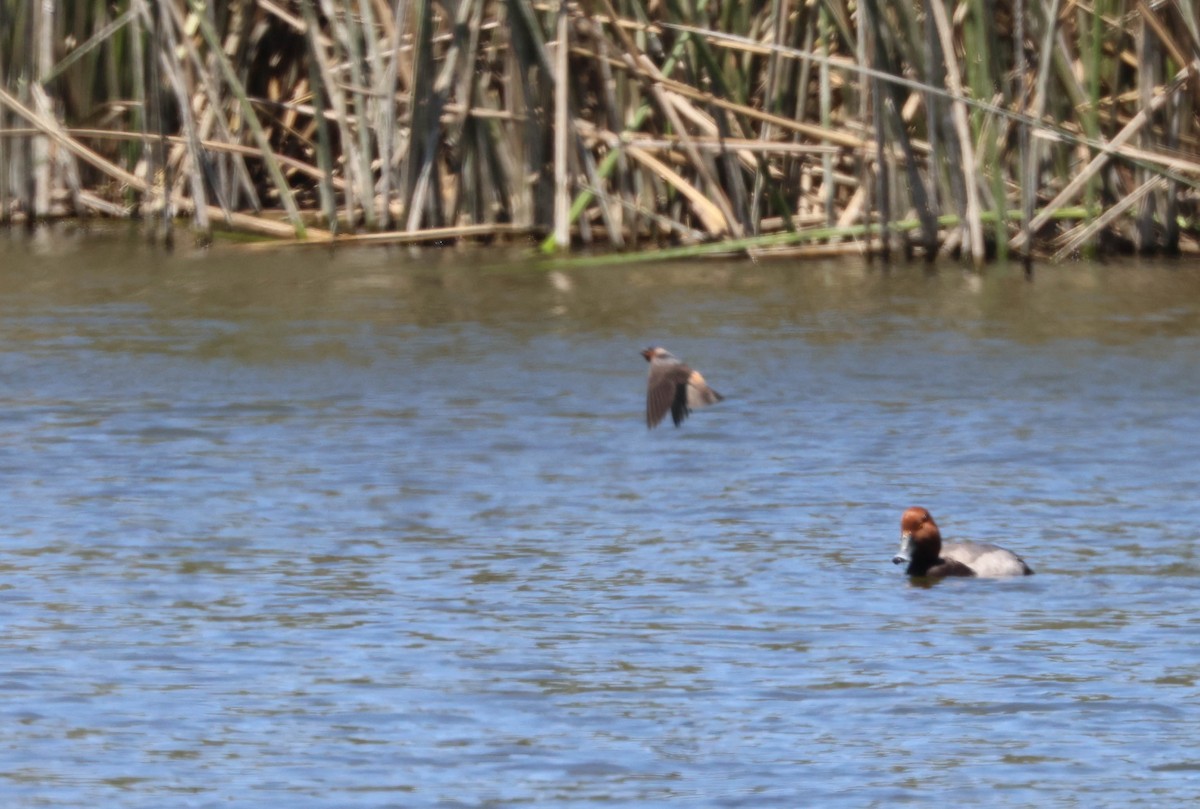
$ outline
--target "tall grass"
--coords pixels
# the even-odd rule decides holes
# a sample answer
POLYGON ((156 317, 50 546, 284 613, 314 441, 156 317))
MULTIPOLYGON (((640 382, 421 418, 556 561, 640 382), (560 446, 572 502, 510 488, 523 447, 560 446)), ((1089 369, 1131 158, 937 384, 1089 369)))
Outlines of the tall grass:
POLYGON ((199 0, 0 0, 0 222, 77 215, 186 217, 203 237, 215 226, 297 238, 437 239, 532 236, 550 252, 596 241, 618 250, 727 241, 742 251, 903 251, 928 257, 959 252, 980 263, 991 253, 1060 256, 1087 250, 1200 250, 1199 43, 1195 0, 1099 0, 1092 4, 991 0, 919 4, 840 0, 660 0, 235 0, 218 4, 199 0))

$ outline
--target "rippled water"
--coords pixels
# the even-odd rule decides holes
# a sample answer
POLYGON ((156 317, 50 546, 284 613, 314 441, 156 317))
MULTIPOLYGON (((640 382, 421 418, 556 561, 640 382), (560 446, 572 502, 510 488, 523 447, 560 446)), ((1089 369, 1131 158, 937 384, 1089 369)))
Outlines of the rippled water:
POLYGON ((129 234, 0 236, 0 531, 0 796, 5 806, 748 806, 1187 806, 1200 797, 1198 607, 1200 266, 1192 262, 1043 267, 1031 283, 1014 270, 735 263, 550 272, 499 252, 161 253, 129 234), (1015 581, 955 580, 915 587, 891 563, 902 509, 925 504, 950 536, 999 541, 1024 555, 1038 575, 1015 581), (727 399, 681 428, 644 429, 644 345, 660 342, 696 365, 727 399))

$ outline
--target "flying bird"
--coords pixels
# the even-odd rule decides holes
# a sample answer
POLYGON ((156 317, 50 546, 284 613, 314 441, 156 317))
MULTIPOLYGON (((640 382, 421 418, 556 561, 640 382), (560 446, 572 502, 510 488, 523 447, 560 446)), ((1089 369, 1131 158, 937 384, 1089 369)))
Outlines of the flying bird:
POLYGON ((676 427, 680 426, 692 409, 714 404, 725 398, 709 387, 699 372, 692 369, 664 348, 655 346, 644 349, 641 354, 650 364, 648 378, 646 418, 648 428, 655 428, 670 411, 676 427))

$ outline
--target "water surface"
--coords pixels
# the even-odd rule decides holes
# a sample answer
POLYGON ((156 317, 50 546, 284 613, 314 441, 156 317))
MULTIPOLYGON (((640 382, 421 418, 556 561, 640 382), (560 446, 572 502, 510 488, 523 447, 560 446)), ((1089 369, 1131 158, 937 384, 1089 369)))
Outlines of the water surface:
POLYGON ((0 788, 6 806, 204 807, 629 806, 1184 806, 1200 798, 1197 506, 1200 378, 1200 266, 1186 262, 1042 267, 1032 282, 1002 266, 978 275, 951 267, 736 263, 549 271, 507 251, 163 252, 124 232, 0 235, 0 485, 5 493, 0 558, 0 788), (891 563, 901 510, 916 503, 932 509, 947 536, 997 541, 1023 554, 1038 575, 1013 581, 957 580, 915 587, 891 563), (643 346, 657 342, 694 363, 727 399, 678 428, 645 429, 643 346))

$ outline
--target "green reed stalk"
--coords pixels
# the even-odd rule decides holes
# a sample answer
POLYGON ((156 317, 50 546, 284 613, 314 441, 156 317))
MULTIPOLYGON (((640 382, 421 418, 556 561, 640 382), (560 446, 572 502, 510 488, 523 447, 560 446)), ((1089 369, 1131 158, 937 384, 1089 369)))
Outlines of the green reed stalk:
MULTIPOLYGON (((827 242, 845 239, 857 240, 878 235, 881 229, 876 223, 861 223, 856 225, 814 228, 791 232, 783 232, 716 242, 648 250, 640 252, 575 257, 555 260, 546 264, 551 269, 628 265, 640 263, 734 255, 748 251, 765 250, 817 242, 827 242)), ((1065 221, 1076 221, 1095 216, 1095 211, 1088 211, 1080 207, 1058 209, 1053 219, 1065 221)), ((982 222, 989 225, 1002 218, 1008 221, 1019 221, 1022 213, 1018 210, 1008 210, 999 216, 993 210, 981 213, 982 222)), ((938 217, 937 223, 940 228, 947 229, 965 227, 966 223, 957 215, 949 214, 938 217)), ((904 232, 919 229, 922 225, 919 219, 905 219, 890 223, 894 230, 904 232)))
MULTIPOLYGON (((984 0, 967 0, 969 9, 965 34, 968 42, 967 74, 973 97, 987 101, 996 94, 998 85, 997 77, 992 70, 992 65, 1000 61, 995 49, 1002 45, 994 34, 995 21, 993 8, 984 0)), ((975 107, 971 114, 973 138, 982 155, 982 161, 976 170, 982 170, 985 179, 990 180, 990 192, 993 210, 1001 210, 1005 205, 1005 171, 1001 163, 1000 134, 995 130, 1003 123, 975 107)), ((1008 254, 1007 231, 1004 222, 998 219, 996 226, 992 231, 999 260, 1005 260, 1008 254)))
POLYGON ((306 27, 305 38, 309 53, 307 64, 317 135, 316 150, 320 176, 318 183, 319 201, 328 227, 335 235, 338 231, 338 221, 333 184, 333 162, 330 130, 326 116, 329 95, 321 68, 319 34, 320 30, 312 0, 301 0, 301 7, 306 27))
MULTIPOLYGON (((661 71, 664 75, 670 75, 684 52, 690 37, 686 34, 677 39, 674 47, 664 62, 661 71)), ((593 189, 582 189, 573 202, 570 211, 570 221, 574 223, 593 200, 595 195, 593 189)), ((624 128, 625 132, 636 132, 644 125, 652 110, 652 106, 647 102, 643 102, 637 108, 624 128)), ((622 150, 614 149, 608 152, 597 168, 597 175, 605 180, 617 165, 622 150)), ((551 236, 541 242, 541 250, 548 253, 555 251, 555 243, 551 236)), ((709 0, 698 0, 697 12, 703 13, 709 0)))

